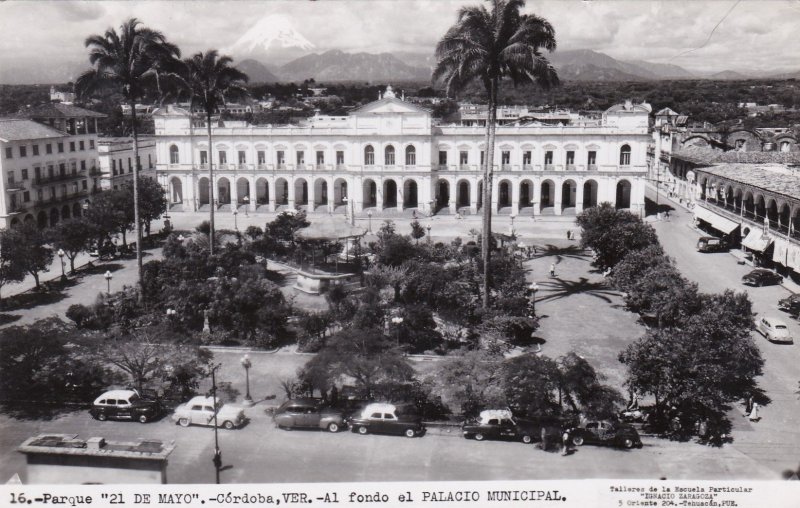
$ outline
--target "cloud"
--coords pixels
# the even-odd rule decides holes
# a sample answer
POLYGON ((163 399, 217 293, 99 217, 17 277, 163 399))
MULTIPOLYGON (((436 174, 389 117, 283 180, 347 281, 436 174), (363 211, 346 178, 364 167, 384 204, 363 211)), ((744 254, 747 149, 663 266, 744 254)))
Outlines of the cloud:
POLYGON ((79 2, 67 1, 63 1, 54 5, 54 10, 59 13, 62 18, 67 21, 90 21, 100 19, 105 14, 106 10, 104 6, 99 2, 89 2, 83 1, 79 2))

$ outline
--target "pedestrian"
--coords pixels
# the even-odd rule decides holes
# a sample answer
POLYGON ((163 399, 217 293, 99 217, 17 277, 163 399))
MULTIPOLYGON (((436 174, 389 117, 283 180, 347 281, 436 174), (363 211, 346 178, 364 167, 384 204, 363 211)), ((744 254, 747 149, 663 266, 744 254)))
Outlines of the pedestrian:
POLYGON ((571 230, 568 229, 566 232, 566 234, 567 240, 571 240, 571 230))
POLYGON ((751 395, 747 398, 746 403, 746 410, 744 416, 749 416, 752 411, 754 402, 754 399, 752 395, 751 395))
POLYGON ((749 420, 752 422, 756 422, 760 421, 760 418, 758 414, 759 408, 758 404, 755 402, 753 402, 752 408, 749 415, 749 420))
POLYGON ((562 456, 566 456, 569 455, 569 446, 571 438, 569 429, 564 429, 562 436, 562 456))
POLYGON ((555 263, 551 263, 550 268, 550 278, 555 277, 555 263))
POLYGON ((670 213, 668 209, 667 211, 666 209, 665 214, 666 219, 669 219, 670 217, 670 213))
POLYGON ((549 436, 546 428, 542 427, 541 429, 540 436, 541 437, 540 444, 542 450, 544 451, 548 451, 549 440, 549 436))
POLYGON ((417 216, 416 209, 412 211, 412 217, 413 219, 417 219, 417 216))

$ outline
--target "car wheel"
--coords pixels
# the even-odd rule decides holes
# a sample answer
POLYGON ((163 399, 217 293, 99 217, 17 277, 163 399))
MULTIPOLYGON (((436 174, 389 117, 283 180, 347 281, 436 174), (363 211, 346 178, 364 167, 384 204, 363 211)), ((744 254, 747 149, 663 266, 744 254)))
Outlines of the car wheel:
POLYGON ((482 433, 477 433, 474 435, 474 439, 477 441, 482 441, 486 438, 485 437, 482 433))
POLYGON ((339 425, 337 423, 333 422, 327 426, 327 430, 333 433, 335 433, 339 431, 340 429, 339 425))
POLYGON ((415 437, 416 434, 414 430, 412 429, 406 429, 405 433, 404 433, 406 437, 411 438, 415 437))
POLYGON ((624 438, 622 442, 624 448, 629 449, 633 448, 635 444, 633 440, 630 438, 624 438))
POLYGON ((572 444, 576 446, 581 446, 584 444, 584 440, 583 436, 581 436, 577 435, 579 436, 574 436, 572 439, 572 444))
POLYGON ((187 418, 181 418, 178 420, 178 424, 183 427, 189 427, 190 423, 190 420, 187 418))
POLYGON ((143 424, 148 422, 149 420, 148 416, 143 414, 138 416, 138 421, 143 424))
POLYGON ((522 442, 525 444, 530 444, 532 441, 532 437, 529 435, 523 435, 522 438, 522 442))
POLYGON ((223 423, 223 427, 228 430, 230 430, 234 428, 235 427, 232 421, 226 421, 223 423))
POLYGON ((366 435, 368 433, 368 429, 366 427, 362 426, 360 426, 357 432, 362 435, 366 435))
POLYGON ((100 421, 106 421, 107 419, 107 415, 104 413, 99 413, 96 418, 100 421))

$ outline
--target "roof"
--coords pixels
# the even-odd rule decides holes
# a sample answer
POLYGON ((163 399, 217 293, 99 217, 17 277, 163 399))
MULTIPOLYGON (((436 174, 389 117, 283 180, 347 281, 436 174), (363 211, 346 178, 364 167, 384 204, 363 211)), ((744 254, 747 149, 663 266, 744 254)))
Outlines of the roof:
POLYGON ((168 105, 156 109, 152 112, 151 116, 165 116, 182 117, 186 117, 191 116, 188 110, 178 106, 174 105, 168 105))
POLYGON ((742 164, 800 164, 800 152, 759 152, 729 151, 719 151, 697 146, 686 146, 672 152, 671 156, 677 158, 701 165, 712 165, 721 163, 742 164))
POLYGON ((652 110, 652 106, 648 103, 634 104, 629 101, 625 101, 627 102, 614 105, 607 109, 604 113, 645 113, 649 114, 652 110))
POLYGON ((18 452, 29 454, 68 455, 106 457, 115 457, 142 460, 166 460, 168 455, 175 449, 174 444, 168 444, 158 440, 140 440, 133 442, 111 441, 96 437, 86 440, 78 439, 76 435, 64 434, 42 434, 26 439, 18 448, 18 452))
POLYGON ((83 118, 87 117, 94 118, 105 118, 107 115, 83 108, 68 104, 60 103, 47 103, 27 108, 21 111, 19 115, 26 118, 83 118))
POLYGON ((361 413, 362 417, 367 417, 376 412, 387 413, 393 413, 396 411, 396 407, 394 404, 386 403, 370 403, 363 409, 361 413))
POLYGON ((53 128, 31 120, 23 119, 0 119, 0 140, 7 142, 10 141, 17 141, 38 139, 59 138, 67 136, 67 134, 53 128))
POLYGON ((430 114, 429 110, 412 103, 404 101, 395 97, 386 97, 369 103, 354 109, 349 113, 354 114, 377 113, 421 113, 430 114))
POLYGON ((721 177, 728 180, 748 185, 774 193, 784 195, 800 202, 800 173, 779 164, 732 164, 720 164, 697 170, 701 172, 721 177))
POLYGON ((510 410, 485 410, 480 412, 479 416, 480 422, 487 422, 491 419, 511 419, 513 415, 510 410))
POLYGON ((662 109, 655 113, 655 116, 679 116, 679 114, 670 108, 666 107, 662 109))

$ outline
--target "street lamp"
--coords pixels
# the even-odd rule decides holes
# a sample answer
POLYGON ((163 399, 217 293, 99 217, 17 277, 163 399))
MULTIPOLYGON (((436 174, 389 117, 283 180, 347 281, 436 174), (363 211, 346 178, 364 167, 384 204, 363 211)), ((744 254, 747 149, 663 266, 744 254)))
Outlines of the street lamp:
POLYGON ((249 383, 249 369, 251 368, 252 364, 248 354, 246 354, 240 359, 241 364, 245 370, 246 376, 246 393, 243 404, 246 407, 252 407, 254 404, 253 400, 250 394, 249 383))
POLYGON ((429 245, 431 242, 431 231, 432 225, 429 223, 426 227, 428 236, 427 239, 429 245))
POLYGON ((235 207, 232 212, 232 213, 234 217, 235 227, 235 229, 238 233, 238 223, 237 218, 238 212, 235 207))
POLYGON ((249 217, 249 200, 250 202, 249 196, 244 196, 242 200, 244 202, 245 206, 245 216, 248 217, 249 217))
POLYGON ((535 297, 537 290, 538 292, 539 286, 534 282, 532 282, 528 287, 529 292, 530 290, 531 298, 531 305, 532 315, 535 316, 536 314, 535 309, 536 295, 535 297))
POLYGON ((185 239, 185 237, 181 234, 177 237, 178 241, 183 242, 185 239))
POLYGON ((395 325, 396 331, 396 339, 397 347, 399 347, 399 339, 400 325, 404 322, 404 318, 402 317, 396 316, 391 319, 391 322, 395 325))
POLYGON ((510 216, 511 226, 512 233, 514 230, 514 221, 516 217, 516 214, 512 213, 510 216))
POLYGON ((110 295, 110 283, 113 276, 110 271, 107 270, 104 275, 104 277, 107 282, 107 294, 110 295))
POLYGON ((62 281, 66 281, 65 268, 65 264, 64 260, 65 252, 60 247, 56 254, 60 257, 62 275, 61 276, 62 281))
POLYGON ((370 211, 367 212, 368 220, 368 229, 370 233, 372 232, 371 225, 372 212, 370 211))

